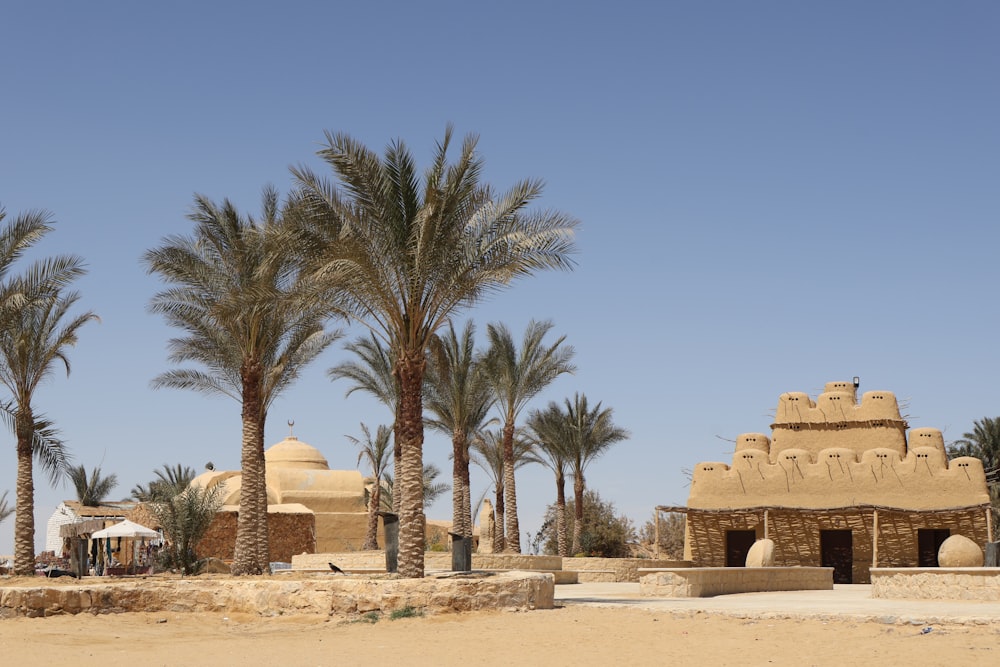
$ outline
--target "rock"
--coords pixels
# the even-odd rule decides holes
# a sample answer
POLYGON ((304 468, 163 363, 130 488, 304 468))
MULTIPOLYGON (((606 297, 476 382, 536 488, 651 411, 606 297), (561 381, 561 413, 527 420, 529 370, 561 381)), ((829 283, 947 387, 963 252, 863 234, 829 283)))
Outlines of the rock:
POLYGON ((199 572, 201 574, 210 574, 214 573, 223 574, 229 574, 231 570, 230 566, 226 564, 223 560, 217 558, 211 557, 205 559, 199 572))
POLYGON ((984 554, 982 549, 972 540, 962 535, 952 535, 942 543, 938 553, 938 562, 940 567, 950 568, 963 567, 982 567, 984 563, 984 554))
POLYGON ((745 563, 746 567, 774 567, 774 541, 770 539, 759 539, 751 547, 748 552, 745 563))
POLYGON ((493 543, 495 535, 495 522, 493 505, 489 499, 483 499, 482 508, 479 516, 480 524, 479 542, 477 552, 481 554, 488 554, 493 553, 493 543))

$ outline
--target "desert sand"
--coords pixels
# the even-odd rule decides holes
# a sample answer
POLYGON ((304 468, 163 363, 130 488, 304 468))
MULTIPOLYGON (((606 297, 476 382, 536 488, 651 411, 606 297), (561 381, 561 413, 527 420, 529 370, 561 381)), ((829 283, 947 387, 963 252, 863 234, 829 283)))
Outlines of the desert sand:
POLYGON ((573 604, 551 610, 484 612, 351 622, 315 616, 265 618, 222 614, 137 613, 0 620, 0 661, 5 665, 310 665, 707 665, 863 665, 888 664, 961 666, 990 664, 1000 658, 1000 628, 992 625, 943 624, 929 627, 850 620, 737 618, 702 613, 686 614, 638 609, 598 607, 573 604))

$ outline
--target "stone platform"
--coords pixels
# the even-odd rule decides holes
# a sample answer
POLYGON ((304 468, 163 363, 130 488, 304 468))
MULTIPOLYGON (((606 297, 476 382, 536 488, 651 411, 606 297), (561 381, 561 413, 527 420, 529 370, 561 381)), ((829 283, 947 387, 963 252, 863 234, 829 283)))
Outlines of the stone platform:
MULTIPOLYGON (((563 558, 556 556, 513 554, 476 554, 472 555, 472 574, 480 573, 484 574, 522 571, 549 574, 553 577, 555 584, 574 584, 578 582, 577 572, 563 569, 563 558)), ((329 563, 333 563, 346 572, 385 573, 385 552, 374 551, 362 551, 295 555, 292 559, 290 572, 329 572, 329 563)), ((425 572, 443 575, 452 571, 452 554, 447 552, 426 552, 424 561, 425 572)))
POLYGON ((414 579, 341 575, 303 575, 297 579, 286 577, 239 578, 204 576, 184 579, 151 577, 125 581, 107 582, 95 577, 64 584, 0 586, 0 619, 20 616, 33 617, 83 613, 160 612, 212 612, 245 613, 269 616, 288 614, 310 614, 347 617, 370 612, 389 613, 409 608, 427 614, 495 609, 551 609, 554 605, 554 581, 551 575, 523 572, 471 575, 458 573, 414 579))
POLYGON ((833 568, 813 567, 756 567, 700 568, 639 568, 640 593, 644 597, 707 597, 740 593, 806 590, 833 590, 833 568))
POLYGON ((938 568, 871 568, 872 597, 890 599, 963 600, 1000 601, 1000 568, 993 567, 965 568, 938 568))

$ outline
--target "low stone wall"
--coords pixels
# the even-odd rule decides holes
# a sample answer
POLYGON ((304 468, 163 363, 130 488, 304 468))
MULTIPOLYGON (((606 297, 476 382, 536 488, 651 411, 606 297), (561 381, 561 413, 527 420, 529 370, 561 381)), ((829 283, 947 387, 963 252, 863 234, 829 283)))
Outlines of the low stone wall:
POLYGON ((680 568, 659 570, 640 568, 640 595, 647 597, 706 597, 728 594, 754 592, 800 590, 831 590, 833 586, 833 568, 811 567, 764 567, 760 568, 680 568))
POLYGON ((371 612, 390 613, 408 607, 429 614, 492 609, 550 609, 554 607, 554 584, 552 575, 520 572, 481 576, 428 577, 421 579, 329 577, 298 580, 252 579, 176 579, 159 581, 152 579, 124 582, 28 587, 18 586, 0 587, 0 618, 23 616, 34 617, 83 613, 160 612, 209 612, 248 613, 269 616, 288 614, 307 614, 347 616, 371 612))
MULTIPOLYGON (((385 570, 385 551, 357 551, 347 552, 294 555, 291 560, 292 570, 326 570, 331 562, 344 570, 359 569, 368 569, 385 570)), ((562 559, 557 556, 537 556, 500 553, 502 554, 472 554, 472 569, 477 570, 517 570, 550 571, 562 569, 562 559)), ((440 570, 452 570, 452 553, 434 552, 426 552, 425 557, 425 571, 440 570)))
POLYGON ((575 557, 562 558, 562 570, 567 571, 576 571, 579 583, 591 583, 640 582, 639 568, 681 568, 690 567, 690 562, 661 559, 617 558, 575 557))
POLYGON ((872 598, 906 599, 975 600, 1000 601, 1000 568, 982 568, 871 568, 872 598))

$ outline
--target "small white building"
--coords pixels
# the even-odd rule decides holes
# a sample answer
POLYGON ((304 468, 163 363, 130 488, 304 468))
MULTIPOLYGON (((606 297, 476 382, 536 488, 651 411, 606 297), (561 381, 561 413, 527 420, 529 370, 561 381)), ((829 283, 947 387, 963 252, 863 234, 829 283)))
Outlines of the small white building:
POLYGON ((108 522, 119 522, 127 518, 130 512, 136 507, 136 503, 129 501, 117 503, 107 503, 97 507, 83 506, 79 501, 62 501, 47 521, 46 537, 44 551, 54 551, 58 556, 62 551, 63 539, 60 534, 61 526, 89 520, 104 520, 108 522))

